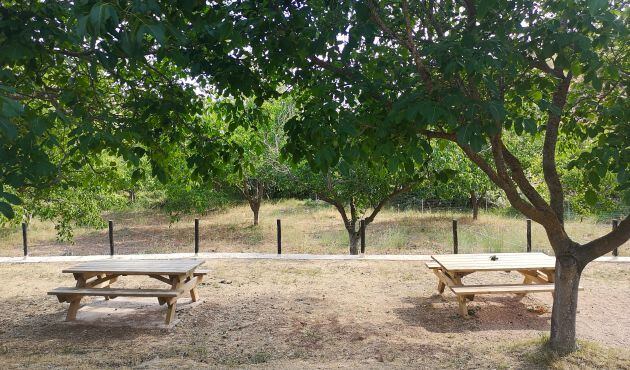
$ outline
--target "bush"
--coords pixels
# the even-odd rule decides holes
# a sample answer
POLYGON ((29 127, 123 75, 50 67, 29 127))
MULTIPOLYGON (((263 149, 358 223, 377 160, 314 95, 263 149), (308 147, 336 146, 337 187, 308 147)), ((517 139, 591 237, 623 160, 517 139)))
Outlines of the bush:
POLYGON ((161 205, 162 210, 168 214, 172 222, 180 221, 182 215, 195 214, 199 214, 204 215, 212 211, 223 209, 234 202, 234 196, 228 192, 217 190, 207 187, 197 185, 195 186, 185 186, 178 184, 170 184, 166 186, 165 194, 165 198, 161 205))

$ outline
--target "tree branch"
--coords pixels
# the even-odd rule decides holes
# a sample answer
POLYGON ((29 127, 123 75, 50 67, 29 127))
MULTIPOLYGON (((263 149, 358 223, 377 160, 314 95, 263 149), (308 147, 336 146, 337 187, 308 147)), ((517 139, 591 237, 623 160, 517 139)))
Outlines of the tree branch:
POLYGON ((395 190, 380 201, 368 217, 364 219, 365 226, 369 225, 375 218, 382 209, 387 202, 397 195, 408 191, 414 187, 418 182, 413 182, 408 184, 407 184, 400 187, 395 190))
POLYGON ((488 176, 491 181, 504 191, 511 205, 522 213, 536 222, 543 224, 546 218, 544 211, 539 210, 531 204, 522 199, 512 179, 510 178, 503 155, 502 151, 497 149, 503 145, 497 135, 492 141, 494 141, 493 148, 493 154, 496 170, 480 155, 467 145, 458 142, 455 134, 449 133, 424 130, 422 133, 429 138, 435 138, 447 140, 454 142, 463 150, 467 157, 481 169, 488 176))
POLYGON ((550 67, 545 61, 538 60, 527 56, 523 56, 528 62, 530 66, 536 68, 549 75, 555 77, 559 78, 564 79, 565 77, 562 71, 562 70, 555 69, 550 67))
POLYGON ((502 144, 503 156, 510 169, 512 177, 522 192, 535 207, 541 210, 548 210, 549 206, 547 203, 531 184, 525 175, 523 168, 519 160, 502 144))
POLYGON ((601 237, 593 240, 577 248, 576 255, 578 259, 583 266, 597 258, 610 252, 622 245, 630 239, 630 214, 623 220, 622 220, 616 229, 601 237))
MULTIPOLYGON (((556 166, 556 160, 555 156, 559 127, 561 119, 561 113, 557 114, 550 110, 548 114, 544 144, 543 145, 543 173, 550 195, 550 205, 561 224, 564 220, 564 196, 563 189, 556 166)), ((567 77, 560 81, 553 96, 552 104, 561 111, 565 106, 568 92, 571 81, 571 72, 567 77)))
POLYGON ((433 84, 429 70, 423 62, 414 42, 410 21, 408 5, 407 1, 405 0, 401 3, 403 15, 405 19, 406 37, 403 37, 394 32, 384 21, 379 14, 379 6, 373 1, 368 1, 368 6, 371 12, 371 17, 378 27, 386 34, 408 49, 412 55, 415 67, 425 85, 428 92, 431 93, 433 90, 433 84))
POLYGON ((334 206, 337 210, 341 216, 344 223, 344 227, 348 230, 350 223, 344 206, 338 201, 320 192, 315 193, 317 194, 318 198, 334 206))

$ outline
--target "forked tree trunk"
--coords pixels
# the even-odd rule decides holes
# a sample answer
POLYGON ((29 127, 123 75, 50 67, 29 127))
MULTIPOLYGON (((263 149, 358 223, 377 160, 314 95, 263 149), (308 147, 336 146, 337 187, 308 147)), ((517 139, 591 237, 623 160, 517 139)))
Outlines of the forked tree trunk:
POLYGON ((579 266, 578 261, 572 256, 557 256, 556 260, 555 283, 554 301, 552 311, 550 341, 550 347, 555 351, 559 353, 569 353, 576 350, 576 320, 579 284, 582 270, 579 266))
POLYGON ((473 220, 477 220, 478 219, 479 207, 479 199, 474 191, 472 191, 470 192, 471 198, 471 204, 473 212, 473 220))
POLYGON ((256 226, 259 224, 259 212, 261 201, 262 200, 255 198, 251 198, 253 199, 248 200, 248 202, 253 213, 253 225, 256 226))

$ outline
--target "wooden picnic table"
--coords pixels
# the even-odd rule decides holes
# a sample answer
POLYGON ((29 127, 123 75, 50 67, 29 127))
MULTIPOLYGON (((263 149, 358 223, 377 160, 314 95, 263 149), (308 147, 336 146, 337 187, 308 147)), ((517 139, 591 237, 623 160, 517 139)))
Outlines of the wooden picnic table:
POLYGON ((205 262, 199 259, 174 259, 170 260, 108 260, 87 262, 62 270, 63 273, 72 273, 76 281, 75 287, 64 287, 56 288, 48 292, 49 295, 56 295, 60 302, 70 302, 66 320, 68 321, 75 320, 82 298, 86 296, 102 296, 107 300, 121 296, 134 297, 156 297, 160 305, 167 304, 166 324, 170 324, 175 318, 177 300, 188 291, 193 302, 197 301, 198 295, 196 288, 208 271, 196 269, 205 262), (124 276, 138 276, 138 275, 151 277, 168 285, 169 289, 143 289, 113 288, 110 286, 124 276))
POLYGON ((555 258, 542 253, 488 253, 484 254, 463 254, 437 255, 431 256, 433 261, 426 264, 438 278, 438 290, 441 295, 447 286, 457 297, 459 305, 459 313, 464 317, 468 316, 468 310, 466 304, 467 300, 473 300, 476 294, 496 294, 513 293, 523 297, 526 293, 543 292, 554 292, 555 258), (525 277, 522 284, 463 285, 462 279, 466 275, 477 272, 488 272, 491 271, 516 271, 525 277))

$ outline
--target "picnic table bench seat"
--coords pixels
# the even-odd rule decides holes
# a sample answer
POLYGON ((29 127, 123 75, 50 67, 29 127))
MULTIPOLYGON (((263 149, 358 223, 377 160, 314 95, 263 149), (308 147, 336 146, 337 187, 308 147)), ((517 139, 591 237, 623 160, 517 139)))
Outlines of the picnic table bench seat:
POLYGON ((160 289, 137 289, 115 288, 89 288, 67 287, 59 287, 48 292, 48 295, 55 295, 63 302, 62 298, 69 296, 105 296, 128 297, 146 297, 169 298, 175 298, 183 294, 184 290, 160 289))
POLYGON ((513 293, 517 294, 545 292, 553 292, 555 287, 553 283, 549 283, 547 284, 526 285, 522 284, 507 284, 485 285, 475 285, 455 286, 449 287, 453 293, 459 296, 465 296, 481 294, 501 294, 503 293, 508 294, 513 293))

